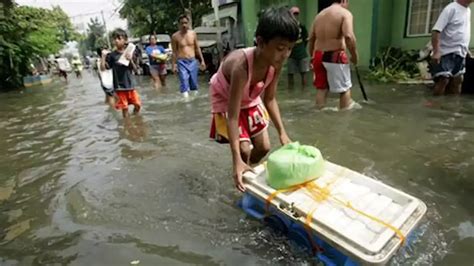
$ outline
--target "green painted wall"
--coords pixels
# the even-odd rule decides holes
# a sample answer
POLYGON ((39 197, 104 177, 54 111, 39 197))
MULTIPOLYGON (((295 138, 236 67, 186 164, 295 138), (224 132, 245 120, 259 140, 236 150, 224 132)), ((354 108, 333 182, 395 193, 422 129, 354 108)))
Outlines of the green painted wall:
POLYGON ((352 13, 354 17, 354 29, 357 40, 357 44, 359 55, 359 65, 364 66, 368 66, 370 62, 371 54, 372 37, 373 7, 373 0, 359 0, 357 1, 351 1, 349 8, 352 13))
MULTIPOLYGON (((307 2, 317 2, 316 0, 310 1, 312 0, 241 0, 242 12, 244 29, 245 35, 246 45, 249 46, 253 45, 253 40, 256 27, 258 20, 257 15, 260 10, 270 6, 296 6, 300 7, 301 11, 301 21, 309 27, 312 21, 312 14, 308 14, 307 10, 307 2)), ((317 3, 316 3, 314 8, 311 10, 314 14, 317 9, 317 3)))
POLYGON ((318 8, 318 1, 316 0, 312 1, 304 1, 304 5, 301 5, 302 9, 302 13, 304 10, 305 16, 305 25, 307 26, 308 32, 312 29, 311 28, 314 18, 317 14, 318 8))
MULTIPOLYGON (((376 36, 374 40, 375 42, 375 46, 371 54, 375 55, 381 48, 390 46, 392 41, 392 28, 393 18, 398 16, 394 16, 392 9, 393 9, 393 0, 374 0, 374 4, 378 10, 377 11, 377 21, 374 26, 376 26, 376 36)), ((400 1, 396 0, 394 1, 400 1)))
POLYGON ((257 20, 257 14, 260 9, 259 1, 249 0, 241 0, 242 15, 242 19, 243 23, 242 24, 244 28, 244 32, 246 44, 246 46, 251 46, 253 45, 254 33, 256 28, 257 20))
POLYGON ((419 49, 424 47, 430 39, 430 36, 424 37, 405 37, 407 21, 407 14, 408 0, 395 0, 393 3, 393 13, 392 32, 391 45, 395 47, 399 47, 403 49, 419 49))

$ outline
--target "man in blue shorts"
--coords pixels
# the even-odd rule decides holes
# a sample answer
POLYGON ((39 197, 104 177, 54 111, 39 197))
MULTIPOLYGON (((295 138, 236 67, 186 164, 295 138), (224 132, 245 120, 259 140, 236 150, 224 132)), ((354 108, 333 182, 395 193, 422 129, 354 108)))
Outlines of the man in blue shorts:
POLYGON ((206 67, 202 53, 197 40, 197 34, 193 31, 189 29, 189 18, 185 15, 181 15, 178 20, 180 28, 178 32, 174 33, 172 37, 173 59, 173 72, 178 73, 180 81, 180 91, 186 99, 189 95, 189 91, 198 92, 198 74, 199 68, 203 71, 206 67), (196 58, 196 53, 200 61, 200 63, 196 58))

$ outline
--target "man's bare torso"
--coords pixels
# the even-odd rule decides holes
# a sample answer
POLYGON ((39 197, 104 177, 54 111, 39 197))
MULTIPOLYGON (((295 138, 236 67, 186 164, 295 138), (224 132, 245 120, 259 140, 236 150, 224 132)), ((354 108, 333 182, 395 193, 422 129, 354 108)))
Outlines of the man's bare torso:
POLYGON ((173 34, 172 38, 177 48, 177 51, 172 51, 176 54, 177 58, 195 58, 196 52, 197 47, 196 46, 197 41, 196 40, 196 35, 194 31, 190 30, 189 30, 184 34, 183 34, 179 31, 173 34))
POLYGON ((327 51, 346 50, 346 45, 344 39, 343 31, 342 27, 344 19, 351 15, 349 11, 338 4, 334 4, 324 10, 316 16, 313 29, 316 39, 314 45, 314 49, 317 51, 327 51))

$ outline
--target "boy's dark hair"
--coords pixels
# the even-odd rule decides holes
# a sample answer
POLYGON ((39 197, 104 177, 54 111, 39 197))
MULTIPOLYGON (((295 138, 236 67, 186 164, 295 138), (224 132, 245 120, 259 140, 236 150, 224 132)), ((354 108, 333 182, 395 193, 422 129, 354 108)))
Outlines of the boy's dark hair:
POLYGON ((115 29, 112 33, 112 38, 115 39, 121 37, 119 38, 124 38, 126 40, 128 39, 128 35, 127 35, 126 31, 120 28, 115 29))
POLYGON ((186 19, 189 23, 189 19, 187 15, 183 14, 181 14, 178 18, 178 22, 181 22, 182 19, 186 19))
POLYGON ((333 0, 332 3, 340 3, 343 1, 341 0, 333 0))
POLYGON ((261 37, 265 43, 266 42, 278 37, 285 39, 289 41, 294 42, 298 39, 299 31, 300 30, 298 21, 294 17, 287 8, 283 7, 277 8, 272 7, 263 11, 260 15, 256 32, 256 37, 261 37))

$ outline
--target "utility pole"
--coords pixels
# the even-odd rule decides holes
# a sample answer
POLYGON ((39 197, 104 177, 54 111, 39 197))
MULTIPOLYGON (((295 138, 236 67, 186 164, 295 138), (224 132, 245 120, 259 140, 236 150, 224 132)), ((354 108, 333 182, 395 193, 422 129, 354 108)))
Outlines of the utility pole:
POLYGON ((112 49, 112 45, 111 45, 109 36, 107 28, 105 19, 103 10, 101 10, 101 14, 103 22, 103 23, 105 30, 106 38, 109 49, 112 49))

